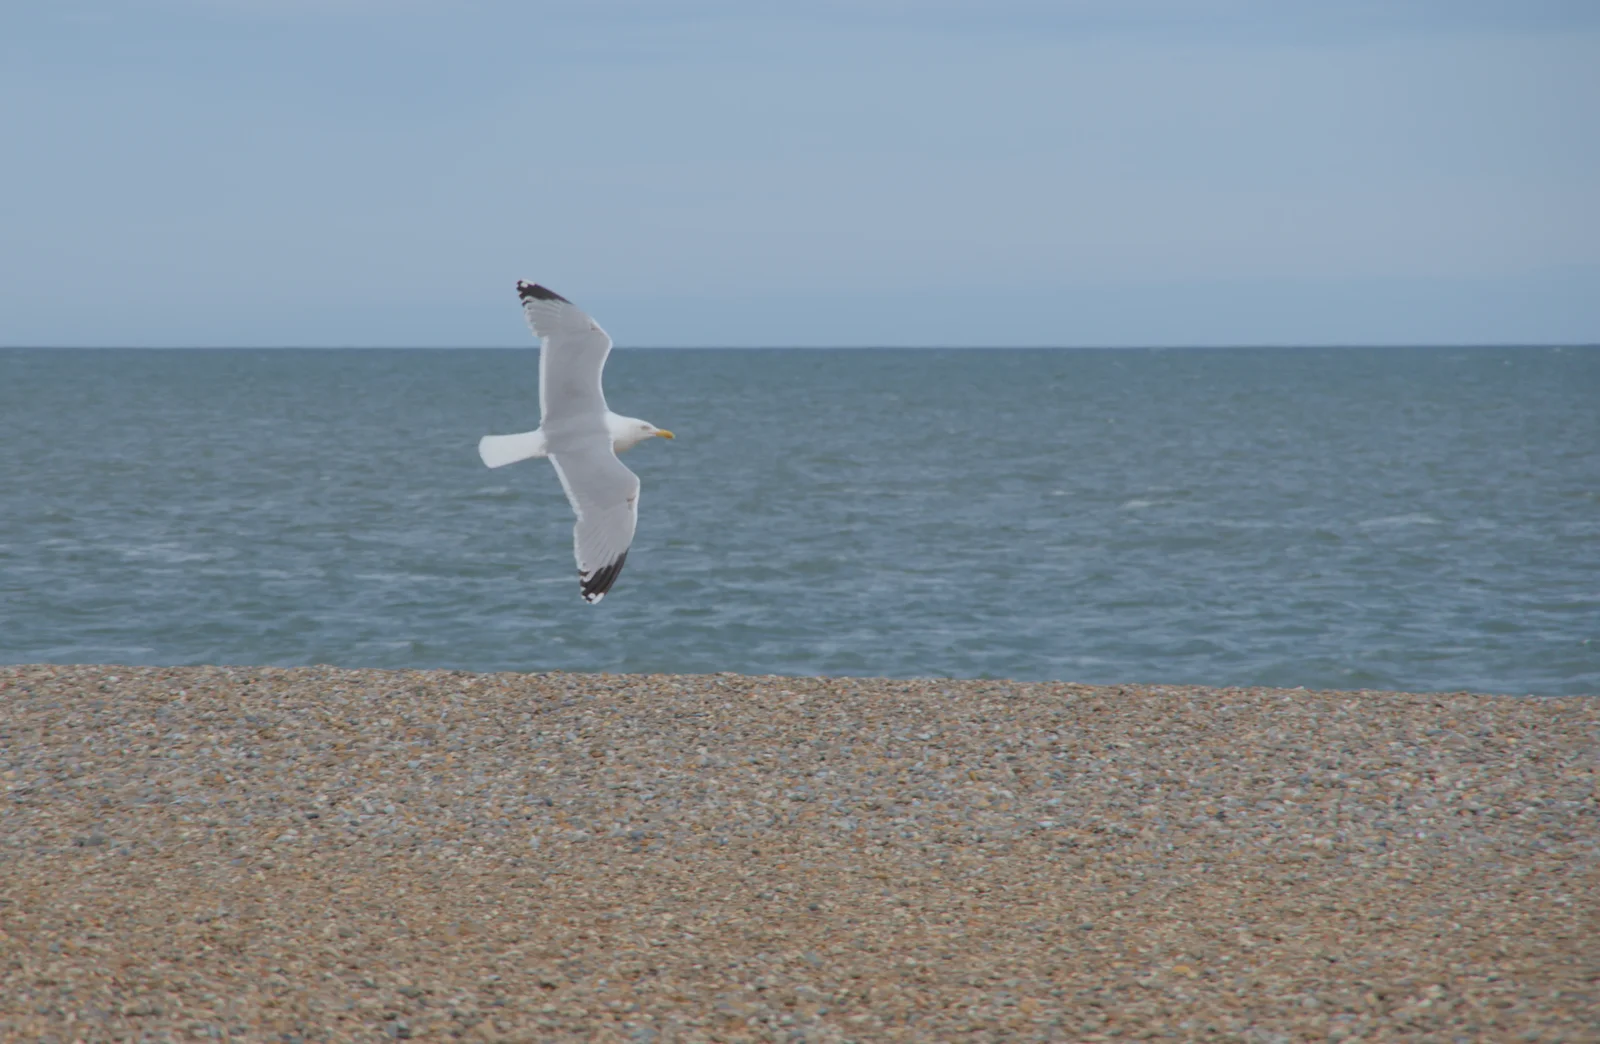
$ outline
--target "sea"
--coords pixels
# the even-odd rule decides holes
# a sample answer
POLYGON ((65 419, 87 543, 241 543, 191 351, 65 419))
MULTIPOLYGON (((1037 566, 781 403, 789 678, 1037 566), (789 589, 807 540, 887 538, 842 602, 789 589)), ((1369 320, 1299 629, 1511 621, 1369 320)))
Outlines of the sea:
POLYGON ((595 607, 580 600, 571 542, 572 516, 547 460, 487 470, 475 454, 479 436, 537 427, 537 350, 11 349, 0 351, 0 662, 211 664, 973 678, 1555 695, 1600 693, 1600 347, 1125 349, 615 350, 605 376, 611 408, 676 432, 624 455, 642 482, 638 535, 617 586, 595 607))

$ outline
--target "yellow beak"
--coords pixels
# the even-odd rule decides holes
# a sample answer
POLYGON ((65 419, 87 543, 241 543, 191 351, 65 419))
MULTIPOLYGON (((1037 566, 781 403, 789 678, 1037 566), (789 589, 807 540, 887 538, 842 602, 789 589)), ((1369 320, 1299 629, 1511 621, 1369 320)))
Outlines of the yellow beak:
POLYGON ((656 436, 667 439, 674 439, 675 435, 670 431, 662 429, 657 429, 654 433, 656 436))

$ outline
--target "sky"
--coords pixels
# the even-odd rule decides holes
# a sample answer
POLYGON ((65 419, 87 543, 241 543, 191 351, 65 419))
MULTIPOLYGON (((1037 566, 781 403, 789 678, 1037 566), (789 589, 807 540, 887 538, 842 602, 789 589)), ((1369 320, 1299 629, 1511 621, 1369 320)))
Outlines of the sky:
POLYGON ((1600 342, 1600 7, 1591 1, 949 0, 824 2, 403 0, 0 0, 0 346, 530 346, 513 288, 518 277, 542 282, 587 308, 622 346, 1560 344, 1600 342))

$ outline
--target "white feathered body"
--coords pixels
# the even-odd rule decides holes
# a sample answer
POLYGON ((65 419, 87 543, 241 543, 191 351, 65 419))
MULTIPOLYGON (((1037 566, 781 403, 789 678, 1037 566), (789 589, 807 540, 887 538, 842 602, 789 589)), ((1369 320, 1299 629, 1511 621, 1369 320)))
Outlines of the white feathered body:
MULTIPOLYGON (((496 468, 528 459, 542 458, 549 455, 547 439, 542 427, 537 430, 518 434, 484 436, 478 445, 480 456, 487 467, 496 468)), ((614 452, 620 453, 654 436, 651 431, 645 429, 648 423, 636 418, 625 417, 607 410, 606 425, 611 438, 614 452)))

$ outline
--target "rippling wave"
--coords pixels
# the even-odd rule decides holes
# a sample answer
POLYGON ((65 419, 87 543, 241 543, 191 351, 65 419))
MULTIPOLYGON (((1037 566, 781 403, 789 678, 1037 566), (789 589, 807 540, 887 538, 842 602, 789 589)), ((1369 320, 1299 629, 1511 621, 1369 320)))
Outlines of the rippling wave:
POLYGON ((549 465, 539 460, 488 473, 474 451, 478 436, 537 424, 535 351, 0 351, 0 659, 12 662, 234 663, 986 677, 1560 694, 1600 691, 1600 354, 1594 349, 1207 350, 1203 351, 617 351, 607 373, 612 405, 676 431, 676 442, 644 445, 626 457, 644 481, 638 541, 614 593, 594 609, 579 601, 570 545, 571 517, 549 465))

